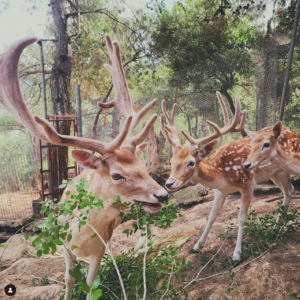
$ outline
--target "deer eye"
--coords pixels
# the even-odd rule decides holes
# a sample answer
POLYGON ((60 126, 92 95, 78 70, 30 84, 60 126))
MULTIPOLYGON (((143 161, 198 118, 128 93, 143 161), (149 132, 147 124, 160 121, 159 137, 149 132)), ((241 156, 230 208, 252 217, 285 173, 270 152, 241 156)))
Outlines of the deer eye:
POLYGON ((270 143, 269 142, 265 142, 263 145, 263 148, 269 148, 270 147, 270 143))
POLYGON ((188 164, 188 166, 192 166, 191 167, 195 166, 195 162, 194 161, 190 161, 188 164))
POLYGON ((119 180, 124 179, 120 174, 116 173, 115 174, 111 174, 113 175, 111 176, 113 180, 117 180, 115 181, 119 180))

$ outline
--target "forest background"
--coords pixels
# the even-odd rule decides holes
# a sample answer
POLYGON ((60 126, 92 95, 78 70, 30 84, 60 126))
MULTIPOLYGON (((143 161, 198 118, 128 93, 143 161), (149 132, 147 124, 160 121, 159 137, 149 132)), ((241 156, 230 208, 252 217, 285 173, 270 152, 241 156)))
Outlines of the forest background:
MULTIPOLYGON (((17 0, 24 9, 33 12, 43 6, 48 5, 47 27, 41 39, 56 40, 43 42, 45 61, 46 90, 48 113, 58 115, 76 115, 75 85, 81 85, 83 136, 108 141, 117 135, 125 118, 115 109, 109 110, 104 127, 104 112, 96 107, 97 100, 111 101, 114 95, 111 77, 102 64, 109 62, 104 36, 108 33, 120 42, 123 61, 131 96, 137 110, 154 98, 158 98, 159 102, 151 113, 161 114, 160 101, 165 98, 169 112, 175 100, 178 104, 177 117, 178 128, 186 130, 196 138, 210 133, 205 120, 210 120, 222 126, 222 116, 215 92, 220 90, 228 107, 234 113, 234 97, 238 96, 248 113, 247 129, 257 130, 276 123, 278 116, 296 6, 296 1, 213 0, 163 1, 150 0, 137 8, 125 0, 106 1, 98 0, 54 0, 50 1, 28 0, 17 0)), ((27 181, 34 185, 33 166, 37 166, 37 142, 5 110, 0 108, 0 192, 8 189, 8 183, 22 177, 15 189, 21 189, 27 181)), ((33 114, 43 116, 43 102, 40 69, 40 47, 34 43, 22 55, 19 70, 22 91, 27 104, 33 114)), ((300 124, 299 103, 300 87, 299 38, 297 38, 284 115, 284 124, 297 132, 300 124)), ((163 173, 170 156, 170 149, 160 131, 160 126, 158 121, 148 142, 155 145, 155 154, 149 150, 144 157, 148 162, 149 172, 153 174, 163 173)), ((223 137, 221 144, 242 137, 237 133, 223 137)), ((56 128, 62 134, 70 134, 70 125, 66 125, 56 128)), ((0 9, 4 15, 10 5, 9 1, 2 1, 0 9)), ((66 158, 67 152, 62 158, 61 166, 71 164, 66 158)))

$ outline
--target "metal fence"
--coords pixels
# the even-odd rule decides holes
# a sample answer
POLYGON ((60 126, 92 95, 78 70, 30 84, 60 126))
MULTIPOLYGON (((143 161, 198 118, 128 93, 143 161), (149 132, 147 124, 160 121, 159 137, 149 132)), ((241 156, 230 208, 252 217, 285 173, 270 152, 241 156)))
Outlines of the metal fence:
POLYGON ((0 220, 19 219, 23 217, 32 215, 32 200, 39 199, 39 195, 38 190, 34 187, 35 185, 36 176, 34 168, 34 160, 32 155, 11 156, 0 156, 0 220))

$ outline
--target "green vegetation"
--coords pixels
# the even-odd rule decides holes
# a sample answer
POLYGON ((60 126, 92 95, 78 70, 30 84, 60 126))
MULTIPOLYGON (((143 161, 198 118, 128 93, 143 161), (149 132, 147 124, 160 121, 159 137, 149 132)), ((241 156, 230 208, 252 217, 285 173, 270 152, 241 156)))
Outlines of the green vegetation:
MULTIPOLYGON (((284 246, 295 234, 295 228, 300 220, 300 213, 294 210, 288 214, 284 212, 284 208, 279 202, 276 210, 269 214, 259 215, 251 207, 245 226, 242 260, 237 263, 231 259, 231 250, 225 247, 228 240, 236 237, 232 234, 233 223, 229 223, 227 231, 218 235, 222 243, 215 253, 209 249, 195 256, 193 263, 183 258, 178 259, 179 247, 187 240, 179 235, 166 244, 157 242, 152 232, 152 227, 167 228, 178 218, 182 216, 171 201, 157 214, 150 214, 142 210, 140 204, 122 203, 119 197, 115 201, 115 205, 123 205, 128 213, 120 215, 125 221, 134 220, 132 228, 124 230, 123 233, 129 236, 138 231, 141 232, 141 236, 135 248, 113 258, 111 255, 105 255, 99 270, 97 278, 90 287, 86 283, 87 267, 77 260, 69 274, 77 280, 73 289, 72 299, 84 299, 87 293, 91 291, 94 299, 122 299, 122 285, 116 267, 120 272, 125 291, 128 299, 142 299, 144 292, 144 281, 146 277, 147 293, 146 299, 186 299, 189 286, 199 280, 224 275, 228 276, 228 291, 239 287, 236 275, 243 267, 260 258, 269 252, 284 246), (280 213, 282 217, 282 223, 276 223, 276 216, 280 213), (182 284, 174 285, 175 278, 180 279, 182 284), (192 277, 186 272, 194 267, 194 269, 192 277)), ((71 187, 77 191, 69 200, 58 204, 59 211, 55 210, 56 206, 50 200, 44 201, 42 211, 48 215, 47 219, 39 226, 42 231, 38 236, 28 238, 36 249, 38 256, 56 251, 57 245, 62 246, 64 239, 70 241, 72 234, 69 228, 69 223, 63 223, 55 217, 59 215, 68 215, 72 219, 79 218, 79 227, 90 225, 89 214, 90 209, 103 210, 103 201, 101 197, 95 197, 88 191, 88 181, 82 180, 77 183, 70 182, 71 187), (80 210, 78 216, 73 213, 74 209, 80 210)), ((45 285, 49 282, 46 275, 40 282, 45 285)), ((96 233, 90 238, 98 238, 96 233)), ((66 181, 61 187, 66 186, 66 181)))

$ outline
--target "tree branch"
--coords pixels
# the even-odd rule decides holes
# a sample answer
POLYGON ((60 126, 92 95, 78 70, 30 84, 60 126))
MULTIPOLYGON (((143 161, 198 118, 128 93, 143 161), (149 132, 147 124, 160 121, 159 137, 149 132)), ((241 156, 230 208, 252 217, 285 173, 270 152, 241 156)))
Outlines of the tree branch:
MULTIPOLYGON (((80 12, 80 15, 90 14, 97 13, 101 13, 105 15, 111 19, 117 22, 127 28, 131 31, 136 32, 126 24, 122 22, 115 17, 109 12, 105 9, 96 9, 98 10, 88 11, 84 11, 80 12)), ((78 17, 78 11, 73 12, 68 14, 65 14, 65 18, 67 19, 71 17, 76 18, 74 17, 78 17)))
MULTIPOLYGON (((33 70, 35 71, 30 71, 23 73, 19 74, 20 79, 21 78, 25 77, 29 75, 41 73, 41 70, 33 70)), ((47 74, 51 74, 51 71, 49 71, 45 70, 44 73, 47 74)))

